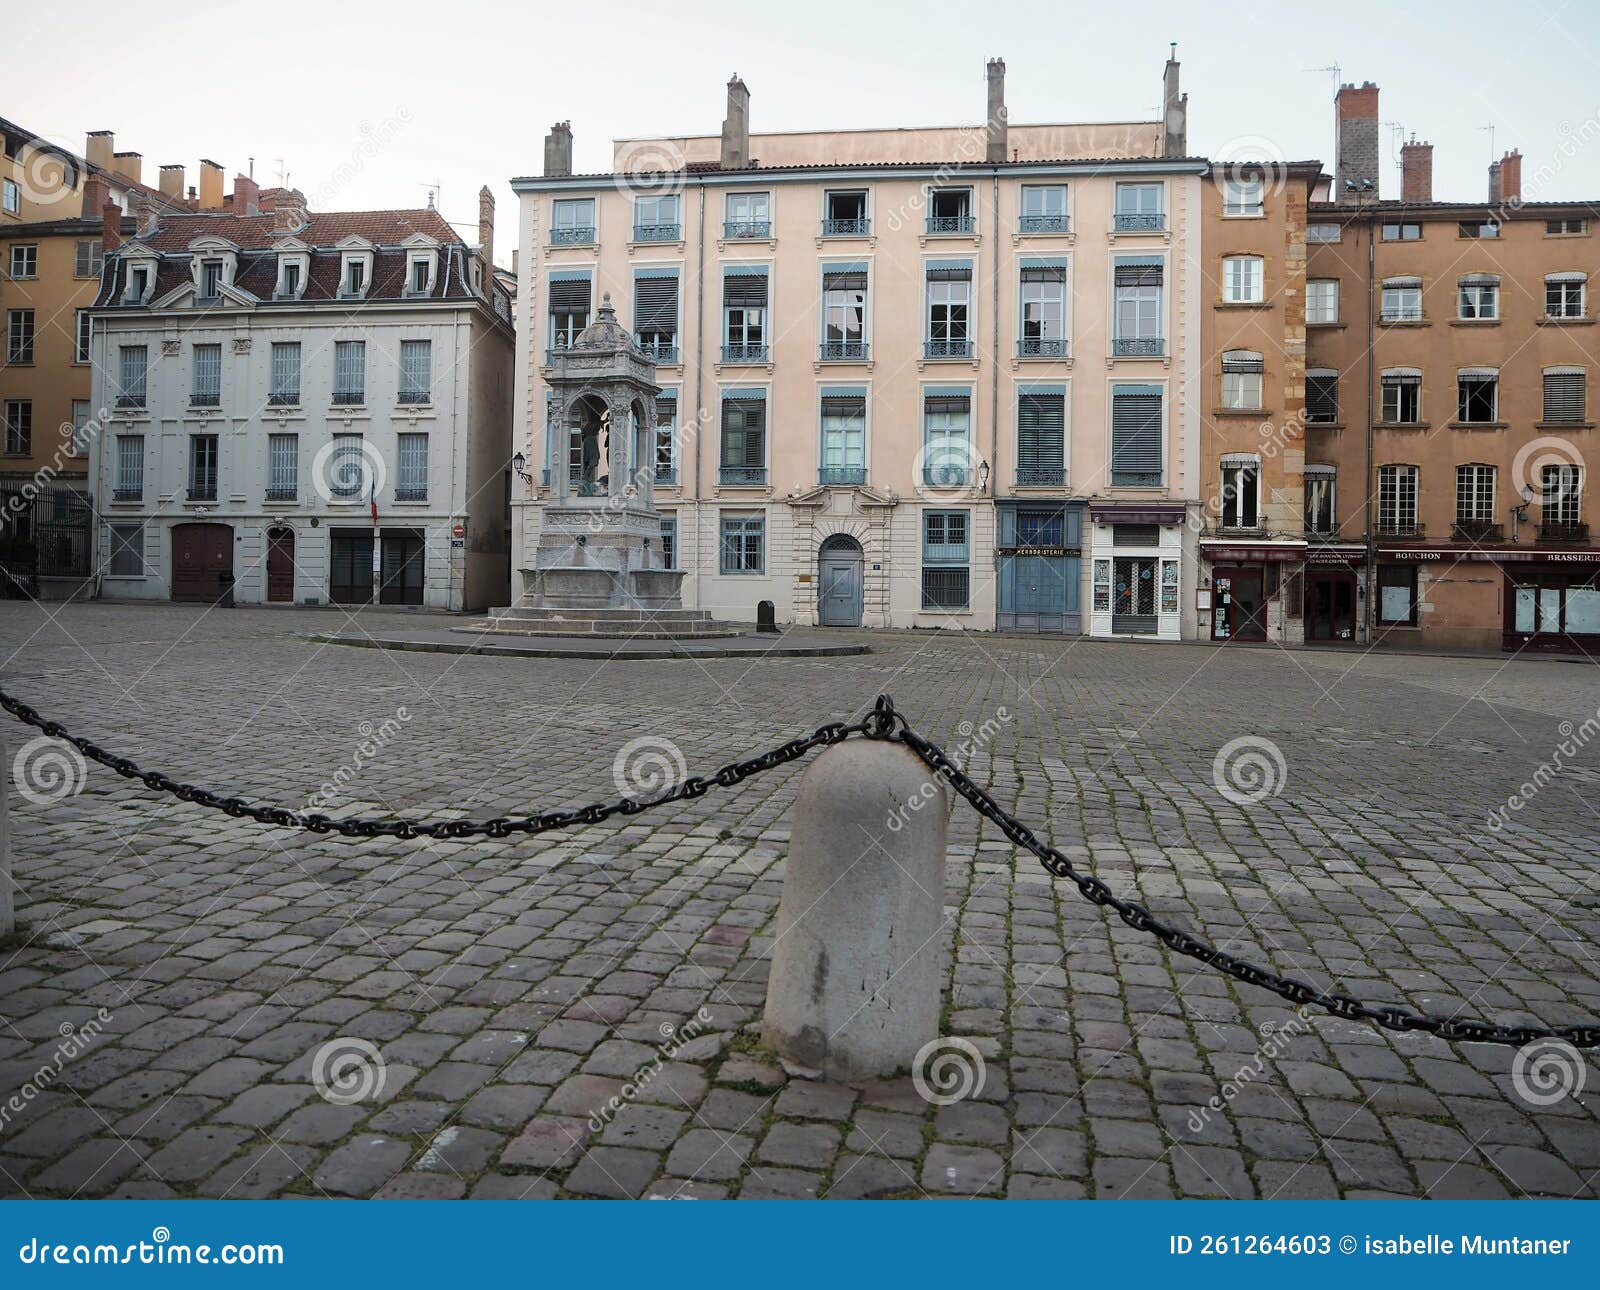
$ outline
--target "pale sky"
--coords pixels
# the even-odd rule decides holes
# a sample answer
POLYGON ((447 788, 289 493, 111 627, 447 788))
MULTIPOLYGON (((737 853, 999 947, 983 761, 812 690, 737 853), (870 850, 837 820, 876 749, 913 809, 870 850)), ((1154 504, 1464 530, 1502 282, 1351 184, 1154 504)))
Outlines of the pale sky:
MULTIPOLYGON (((230 177, 253 157, 258 183, 277 184, 281 164, 319 210, 424 206, 428 185, 440 184, 442 212, 473 239, 479 186, 488 181, 498 197, 497 260, 508 264, 516 227, 509 177, 541 170, 543 135, 555 119, 571 118, 578 171, 608 170, 613 136, 718 132, 728 76, 738 71, 750 87, 753 131, 979 123, 983 117, 985 58, 1006 58, 1008 104, 1013 122, 1155 119, 1168 41, 1177 41, 1190 108, 1190 153, 1332 160, 1333 63, 1346 81, 1379 83, 1382 119, 1435 144, 1435 197, 1483 200, 1491 148, 1524 152, 1524 196, 1545 166, 1538 197, 1600 199, 1600 7, 1591 0, 1459 0, 1398 3, 1025 3, 1003 0, 905 0, 840 7, 746 5, 689 0, 574 4, 341 0, 319 3, 214 0, 187 16, 178 5, 146 11, 93 0, 28 12, 28 55, 9 60, 0 115, 80 152, 87 129, 114 129, 118 149, 142 151, 148 184, 162 163, 183 162, 194 185, 200 156, 220 161, 230 177)), ((1398 138, 1385 128, 1384 196, 1398 195, 1398 138)))

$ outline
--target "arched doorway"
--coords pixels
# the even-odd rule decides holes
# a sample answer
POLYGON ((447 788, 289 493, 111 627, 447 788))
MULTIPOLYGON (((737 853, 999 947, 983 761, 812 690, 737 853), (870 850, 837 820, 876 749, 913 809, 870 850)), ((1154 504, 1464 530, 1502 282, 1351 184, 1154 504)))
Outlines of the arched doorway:
POLYGON ((172 567, 171 598, 175 601, 215 603, 222 595, 224 575, 231 581, 233 570, 234 543, 232 527, 219 523, 192 522, 175 525, 172 530, 172 567))
POLYGON ((295 537, 292 529, 285 527, 269 529, 268 536, 266 601, 274 603, 292 603, 294 597, 295 537))
POLYGON ((819 584, 819 622, 825 626, 856 627, 862 626, 863 608, 863 552, 860 543, 847 534, 836 534, 825 540, 820 548, 818 560, 819 584))

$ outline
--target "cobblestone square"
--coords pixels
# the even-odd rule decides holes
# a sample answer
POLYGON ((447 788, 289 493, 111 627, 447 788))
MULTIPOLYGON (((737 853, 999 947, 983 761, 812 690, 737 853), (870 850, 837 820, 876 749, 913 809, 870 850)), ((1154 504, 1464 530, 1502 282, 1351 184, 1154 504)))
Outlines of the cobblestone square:
MULTIPOLYGON (((1306 1011, 1168 951, 1052 876, 961 802, 952 812, 945 890, 943 1031, 974 1053, 958 1101, 935 1106, 908 1076, 851 1087, 790 1079, 757 1042, 799 764, 667 809, 564 832, 501 841, 355 840, 263 827, 70 763, 3 718, 21 933, 0 952, 0 1189, 14 1196, 695 1197, 1594 1197, 1600 1189, 1600 1068, 1592 1056, 1451 1043, 1306 1011)), ((0 613, 0 686, 78 733, 175 778, 260 801, 345 815, 483 819, 610 801, 663 775, 703 773, 836 720, 855 720, 882 691, 1001 802, 1110 888, 1234 954, 1314 984, 1428 1013, 1555 1026, 1600 1018, 1600 774, 1594 666, 1548 659, 1452 658, 946 634, 866 633, 872 654, 848 658, 601 661, 408 654, 313 643, 304 633, 352 626, 338 612, 7 603, 0 613)), ((436 619, 363 611, 355 625, 388 636, 436 619)))

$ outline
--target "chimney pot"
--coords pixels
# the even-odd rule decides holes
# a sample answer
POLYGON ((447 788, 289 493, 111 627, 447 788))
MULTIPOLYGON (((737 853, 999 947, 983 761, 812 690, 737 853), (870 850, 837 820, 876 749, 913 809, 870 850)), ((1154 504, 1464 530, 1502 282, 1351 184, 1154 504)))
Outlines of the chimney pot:
POLYGON ((202 158, 200 162, 199 189, 199 209, 204 210, 219 210, 223 208, 223 168, 218 162, 202 158))
POLYGON ((184 196, 185 168, 180 164, 164 164, 159 169, 159 192, 176 202, 181 202, 184 196))
MULTIPOLYGON (((1522 156, 1519 151, 1514 149, 1505 153, 1495 167, 1491 168, 1491 177, 1498 171, 1498 192, 1490 198, 1495 204, 1520 206, 1522 202, 1521 166, 1522 156)), ((1495 182, 1492 177, 1491 186, 1495 182)))
POLYGON ((114 170, 114 132, 107 130, 90 131, 86 137, 85 158, 92 165, 108 172, 114 170))
POLYGON ((134 150, 113 153, 113 172, 134 183, 143 184, 142 155, 134 150))

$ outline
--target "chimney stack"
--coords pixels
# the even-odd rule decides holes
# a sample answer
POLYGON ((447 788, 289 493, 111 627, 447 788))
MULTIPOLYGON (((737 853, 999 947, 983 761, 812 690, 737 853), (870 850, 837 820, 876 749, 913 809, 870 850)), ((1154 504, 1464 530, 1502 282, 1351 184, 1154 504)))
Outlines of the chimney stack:
POLYGON ((199 209, 203 211, 210 210, 219 210, 223 208, 223 168, 219 163, 202 158, 200 162, 199 189, 199 209))
POLYGON ((122 239, 121 233, 123 214, 121 207, 114 201, 107 198, 99 210, 102 226, 102 248, 104 254, 109 254, 117 249, 122 239))
POLYGON ((1005 64, 1002 58, 992 58, 987 64, 986 148, 985 159, 987 164, 1000 164, 1008 161, 1008 116, 1005 101, 1005 64))
POLYGON ((736 73, 727 84, 727 111, 722 127, 719 167, 724 170, 744 170, 750 166, 749 113, 749 91, 736 73))
POLYGON ((1433 149, 1431 143, 1417 141, 1414 136, 1401 147, 1401 186, 1400 201, 1410 203, 1426 203, 1432 201, 1432 181, 1433 149))
POLYGON ((259 186, 252 178, 243 174, 236 174, 233 185, 232 200, 232 213, 241 216, 254 216, 262 213, 259 204, 259 186))
POLYGON ((102 210, 109 198, 109 189, 104 179, 97 174, 89 174, 85 179, 82 191, 81 219, 93 220, 101 217, 102 210))
POLYGON ((1176 58, 1176 46, 1174 42, 1165 68, 1163 80, 1163 125, 1162 156, 1174 157, 1187 155, 1187 95, 1180 92, 1180 64, 1176 58))
POLYGON ((493 273, 493 252, 495 200, 489 187, 485 185, 480 188, 478 232, 479 252, 481 262, 482 288, 485 296, 489 297, 493 273))
POLYGON ((1490 203, 1497 206, 1502 205, 1520 206, 1522 201, 1521 168, 1522 157, 1519 151, 1513 150, 1503 154, 1501 160, 1490 167, 1490 203))
POLYGON ((114 173, 135 183, 142 184, 142 156, 139 152, 125 151, 113 153, 113 169, 114 173))
POLYGON ((276 195, 272 212, 274 221, 272 230, 274 238, 296 235, 306 226, 307 220, 306 198, 302 192, 296 189, 279 189, 276 195))
POLYGON ((183 201, 185 177, 185 167, 180 164, 166 164, 159 167, 159 191, 175 203, 183 201))
POLYGON ((114 132, 107 130, 90 131, 86 137, 85 158, 92 165, 108 172, 114 170, 114 132))
POLYGON ((1335 170, 1336 202, 1348 204, 1379 200, 1379 87, 1368 80, 1359 86, 1347 84, 1341 86, 1336 96, 1336 119, 1337 125, 1335 170))
POLYGON ((160 211, 153 199, 144 193, 136 193, 133 198, 133 211, 136 222, 136 237, 143 239, 153 235, 158 228, 160 211))
POLYGON ((572 133, 569 120, 554 123, 544 142, 544 175, 548 177, 570 176, 572 172, 572 133))

